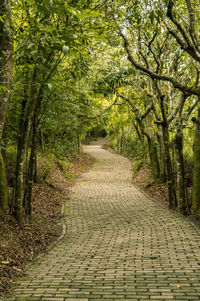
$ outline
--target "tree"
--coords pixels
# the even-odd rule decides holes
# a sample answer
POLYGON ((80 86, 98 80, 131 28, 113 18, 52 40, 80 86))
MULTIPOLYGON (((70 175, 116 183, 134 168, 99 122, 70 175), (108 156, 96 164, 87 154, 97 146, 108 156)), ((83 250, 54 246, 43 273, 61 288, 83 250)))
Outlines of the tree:
MULTIPOLYGON (((1 148, 3 147, 2 138, 3 129, 8 107, 9 98, 11 82, 12 74, 12 63, 13 41, 13 36, 12 27, 11 14, 9 5, 9 1, 5 0, 1 0, 0 3, 0 64, 1 68, 0 75, 0 138, 1 148)), ((7 192, 6 175, 4 163, 0 148, 0 209, 7 210, 8 197, 7 192)))
MULTIPOLYGON (((133 3, 128 2, 122 4, 122 0, 116 3, 108 5, 109 13, 108 18, 113 19, 116 25, 116 31, 122 39, 124 43, 123 45, 130 63, 138 70, 155 82, 152 86, 154 91, 153 93, 159 101, 159 114, 155 113, 156 106, 153 104, 157 124, 161 126, 162 130, 163 143, 165 151, 165 162, 167 173, 167 181, 168 185, 170 206, 176 206, 176 194, 174 188, 175 185, 170 152, 170 132, 171 128, 170 124, 175 119, 178 112, 182 116, 182 107, 185 103, 186 99, 191 95, 199 95, 199 88, 198 83, 199 73, 192 61, 194 60, 198 61, 199 49, 197 49, 198 31, 198 24, 196 16, 196 9, 190 1, 186 1, 185 13, 186 19, 190 25, 184 30, 183 25, 177 21, 178 12, 173 12, 174 1, 169 1, 166 7, 162 4, 153 1, 147 6, 146 2, 139 5, 137 1, 133 3), (172 112, 168 116, 168 111, 170 108, 171 99, 170 92, 177 89, 187 97, 183 97, 183 102, 179 108, 178 104, 172 112), (167 16, 176 28, 175 31, 169 23, 167 16), (193 77, 189 76, 193 73, 193 77)), ((184 183, 183 163, 181 167, 182 172, 178 171, 179 176, 177 181, 184 183), (179 180, 182 173, 182 181, 179 180)), ((181 204, 184 197, 184 187, 179 194, 181 204)), ((176 4, 180 7, 183 14, 184 12, 182 2, 176 4)), ((181 150, 177 156, 179 163, 181 162, 181 150)), ((153 90, 149 87, 149 94, 153 90)), ((180 209, 185 206, 179 205, 180 209)), ((180 149, 181 143, 178 144, 180 149)), ((178 164, 178 168, 180 168, 180 164, 178 164)), ((180 131, 177 131, 177 136, 180 131)), ((181 125, 179 123, 179 130, 181 125)))

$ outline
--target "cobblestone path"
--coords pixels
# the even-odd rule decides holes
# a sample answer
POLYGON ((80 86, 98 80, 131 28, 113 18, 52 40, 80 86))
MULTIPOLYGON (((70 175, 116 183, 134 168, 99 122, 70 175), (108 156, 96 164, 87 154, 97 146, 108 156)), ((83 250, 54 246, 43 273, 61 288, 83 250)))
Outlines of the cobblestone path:
POLYGON ((76 183, 72 189, 70 199, 66 204, 65 213, 67 224, 67 235, 45 256, 27 270, 27 276, 15 289, 12 297, 6 300, 36 300, 61 301, 68 300, 85 301, 100 300, 104 301, 139 300, 200 300, 200 231, 185 218, 156 204, 131 185, 131 166, 129 161, 123 157, 104 150, 97 146, 87 146, 86 151, 97 159, 93 168, 80 179, 76 183))

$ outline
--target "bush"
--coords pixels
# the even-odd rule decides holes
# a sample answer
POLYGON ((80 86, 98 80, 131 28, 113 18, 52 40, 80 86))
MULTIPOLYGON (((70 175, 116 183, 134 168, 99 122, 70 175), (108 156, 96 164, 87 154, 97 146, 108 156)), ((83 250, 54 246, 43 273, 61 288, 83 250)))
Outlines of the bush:
POLYGON ((5 152, 5 159, 4 157, 6 171, 7 183, 9 187, 14 187, 15 176, 16 160, 16 155, 17 157, 16 151, 16 147, 13 145, 8 145, 5 152))
POLYGON ((59 158, 58 160, 57 158, 57 163, 59 167, 62 171, 65 177, 68 181, 72 182, 74 181, 76 176, 73 173, 70 167, 71 167, 71 163, 67 161, 65 161, 67 160, 63 158, 59 158))
POLYGON ((46 181, 49 177, 50 179, 51 171, 51 170, 55 168, 56 166, 55 160, 56 160, 55 156, 53 155, 41 153, 39 153, 37 159, 37 181, 41 183, 46 181))
POLYGON ((143 163, 143 159, 139 158, 136 158, 132 163, 132 178, 134 179, 136 176, 141 167, 142 167, 143 163))

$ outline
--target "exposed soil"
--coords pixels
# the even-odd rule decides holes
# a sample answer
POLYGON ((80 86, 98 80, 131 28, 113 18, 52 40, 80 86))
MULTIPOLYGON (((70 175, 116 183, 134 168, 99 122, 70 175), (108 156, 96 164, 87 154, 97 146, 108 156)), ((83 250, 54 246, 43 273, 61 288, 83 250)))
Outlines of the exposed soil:
POLYGON ((165 206, 168 207, 168 192, 167 187, 165 183, 157 184, 156 184, 152 178, 150 169, 144 165, 143 165, 141 169, 138 171, 136 176, 133 180, 133 185, 144 191, 147 195, 160 203, 165 206))
MULTIPOLYGON (((52 170, 50 178, 48 180, 48 184, 35 184, 33 192, 33 206, 32 221, 24 217, 24 224, 23 229, 20 229, 14 218, 10 215, 0 215, 0 296, 4 296, 15 283, 17 279, 23 277, 23 274, 25 266, 28 262, 32 261, 35 256, 47 250, 51 243, 57 239, 59 235, 56 225, 62 217, 61 212, 62 204, 66 201, 69 188, 72 183, 71 179, 66 179, 58 167, 57 169, 52 170)), ((94 161, 93 159, 83 154, 71 157, 70 170, 73 179, 79 177, 81 173, 86 171, 90 168, 94 161)))

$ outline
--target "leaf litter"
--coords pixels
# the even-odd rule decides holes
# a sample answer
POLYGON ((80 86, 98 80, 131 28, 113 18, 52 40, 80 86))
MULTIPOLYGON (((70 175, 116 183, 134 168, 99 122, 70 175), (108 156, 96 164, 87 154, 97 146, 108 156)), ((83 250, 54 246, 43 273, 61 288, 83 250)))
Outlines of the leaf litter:
MULTIPOLYGON (((50 180, 49 180, 52 185, 42 184, 35 184, 33 190, 33 205, 32 220, 30 220, 24 216, 24 222, 23 229, 20 228, 12 215, 0 215, 0 297, 5 296, 16 283, 17 279, 22 279, 26 264, 34 259, 37 255, 48 251, 48 247, 58 238, 59 234, 56 226, 62 217, 61 210, 63 203, 67 200, 67 196, 69 191, 69 186, 73 185, 72 181, 67 180, 62 171, 58 168, 51 170, 50 180)), ((92 158, 84 154, 75 155, 70 158, 70 172, 75 179, 79 177, 91 167, 94 161, 92 158)))

